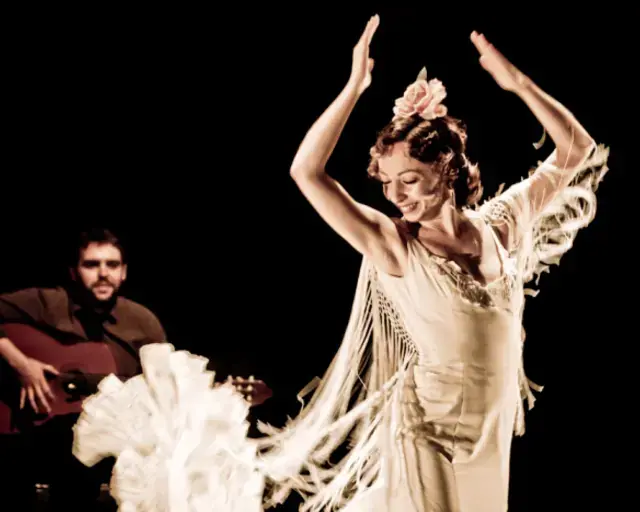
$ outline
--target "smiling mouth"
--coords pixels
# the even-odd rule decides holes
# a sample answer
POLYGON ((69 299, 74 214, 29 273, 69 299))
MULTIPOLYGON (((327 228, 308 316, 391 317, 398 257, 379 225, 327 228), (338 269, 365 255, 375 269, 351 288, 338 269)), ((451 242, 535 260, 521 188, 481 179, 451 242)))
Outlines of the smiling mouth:
POLYGON ((416 209, 418 205, 418 203, 412 203, 407 205, 401 206, 399 206, 399 209, 404 213, 408 213, 416 209))

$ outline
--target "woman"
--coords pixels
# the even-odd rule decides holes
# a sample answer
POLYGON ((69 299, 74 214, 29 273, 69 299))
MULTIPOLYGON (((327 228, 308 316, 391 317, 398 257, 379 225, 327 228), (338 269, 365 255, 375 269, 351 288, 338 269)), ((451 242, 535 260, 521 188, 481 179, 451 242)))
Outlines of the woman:
POLYGON ((307 407, 281 432, 264 427, 264 465, 274 482, 272 504, 294 489, 306 496, 304 510, 390 511, 491 512, 507 511, 510 449, 513 432, 523 433, 523 397, 533 398, 522 369, 522 314, 526 283, 569 249, 577 231, 593 219, 595 202, 594 191, 605 170, 608 151, 600 147, 565 108, 547 95, 502 56, 482 35, 471 34, 482 65, 502 88, 518 95, 532 111, 556 145, 554 153, 527 178, 480 206, 479 170, 465 156, 466 136, 461 123, 447 114, 444 86, 437 80, 427 81, 425 69, 395 104, 393 120, 381 131, 372 150, 369 173, 381 181, 385 197, 399 209, 402 218, 394 219, 354 201, 338 183, 324 172, 326 163, 357 100, 371 84, 373 60, 369 58, 369 45, 380 19, 372 16, 353 52, 352 71, 347 85, 306 135, 293 162, 290 176, 323 219, 364 257, 350 323, 339 351, 307 407), (327 463, 349 432, 353 435, 346 455, 337 465, 327 463), (360 374, 364 363, 370 364, 364 380, 360 374))

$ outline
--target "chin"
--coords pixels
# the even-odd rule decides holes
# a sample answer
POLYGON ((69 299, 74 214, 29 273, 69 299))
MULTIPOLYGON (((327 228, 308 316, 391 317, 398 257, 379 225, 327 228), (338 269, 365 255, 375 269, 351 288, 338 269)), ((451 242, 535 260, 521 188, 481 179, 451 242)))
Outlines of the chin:
POLYGON ((422 219, 425 212, 423 205, 418 205, 415 209, 408 212, 401 212, 403 219, 409 222, 417 222, 422 219))
POLYGON ((111 293, 105 294, 98 294, 94 293, 94 298, 99 302, 107 302, 110 300, 114 297, 114 293, 112 291, 111 293))

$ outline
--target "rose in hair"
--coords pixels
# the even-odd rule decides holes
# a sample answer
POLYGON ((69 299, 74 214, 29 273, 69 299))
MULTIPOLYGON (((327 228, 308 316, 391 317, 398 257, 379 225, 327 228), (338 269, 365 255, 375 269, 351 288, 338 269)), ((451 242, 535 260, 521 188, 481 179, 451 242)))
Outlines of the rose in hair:
POLYGON ((417 114, 426 120, 430 120, 439 117, 445 116, 447 112, 447 107, 441 103, 446 96, 446 91, 440 80, 436 79, 427 80, 427 75, 426 68, 423 68, 415 82, 408 86, 404 93, 403 97, 396 99, 393 110, 394 116, 393 120, 408 117, 412 115, 417 114))

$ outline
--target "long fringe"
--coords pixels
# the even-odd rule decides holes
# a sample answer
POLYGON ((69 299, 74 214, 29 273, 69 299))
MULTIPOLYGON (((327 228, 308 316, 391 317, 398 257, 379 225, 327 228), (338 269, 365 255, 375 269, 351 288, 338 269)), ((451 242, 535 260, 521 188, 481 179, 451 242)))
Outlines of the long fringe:
MULTIPOLYGON (((528 227, 522 234, 515 250, 519 272, 523 285, 532 282, 537 286, 542 273, 549 272, 551 265, 559 265, 562 256, 572 248, 578 232, 592 222, 596 214, 597 199, 596 192, 608 169, 609 149, 602 145, 597 145, 586 160, 576 169, 572 171, 575 175, 569 185, 562 188, 558 194, 541 212, 534 216, 530 209, 526 180, 514 185, 483 204, 479 209, 481 213, 489 222, 497 224, 506 222, 514 232, 518 230, 518 225, 528 227)), ((519 436, 524 435, 524 400, 530 409, 534 408, 535 398, 532 391, 542 391, 543 387, 536 384, 527 378, 522 357, 519 378, 522 401, 519 402, 514 433, 519 436)), ((559 180, 566 171, 547 162, 540 162, 535 172, 553 181, 559 180)), ((524 287, 520 315, 521 321, 525 296, 537 296, 539 291, 529 287, 524 287)))
POLYGON ((361 268, 350 320, 341 345, 324 377, 313 382, 314 395, 298 416, 279 429, 260 423, 259 430, 268 436, 258 442, 261 469, 271 482, 265 497, 265 506, 269 508, 283 502, 293 490, 305 497, 303 511, 333 510, 346 506, 350 500, 369 487, 379 478, 389 478, 390 466, 383 465, 388 458, 382 453, 393 448, 393 424, 390 420, 394 401, 414 353, 413 348, 377 284, 375 269, 365 259, 361 268), (346 442, 347 454, 337 463, 330 463, 330 457, 346 442))

